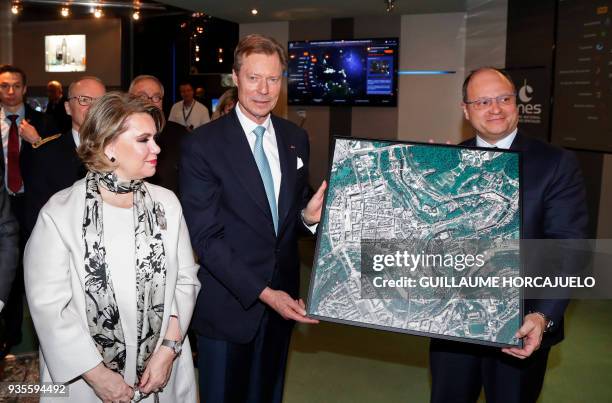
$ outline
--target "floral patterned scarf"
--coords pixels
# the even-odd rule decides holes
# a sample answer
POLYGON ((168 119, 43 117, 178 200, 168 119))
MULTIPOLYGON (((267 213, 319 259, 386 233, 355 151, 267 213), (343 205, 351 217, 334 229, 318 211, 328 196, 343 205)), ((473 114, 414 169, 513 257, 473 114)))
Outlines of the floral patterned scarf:
POLYGON ((161 230, 167 229, 162 204, 153 201, 142 180, 125 182, 120 182, 114 173, 90 172, 86 176, 86 197, 82 231, 85 248, 85 277, 86 309, 89 331, 103 359, 105 366, 123 375, 126 361, 126 346, 110 271, 105 260, 106 255, 102 214, 102 200, 99 190, 99 185, 114 193, 134 193, 133 206, 135 230, 137 317, 137 330, 138 344, 136 368, 138 379, 142 376, 148 359, 154 350, 160 334, 164 308, 164 299, 166 279, 166 260, 161 230))

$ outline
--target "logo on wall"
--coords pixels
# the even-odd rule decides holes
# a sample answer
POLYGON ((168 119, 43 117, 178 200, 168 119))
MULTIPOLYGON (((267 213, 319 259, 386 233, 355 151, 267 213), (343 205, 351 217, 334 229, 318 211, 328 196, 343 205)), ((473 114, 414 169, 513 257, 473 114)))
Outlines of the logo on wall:
POLYGON ((534 102, 534 90, 531 86, 527 84, 527 79, 523 79, 523 85, 518 92, 518 98, 519 102, 517 106, 519 114, 519 123, 528 124, 542 124, 542 104, 534 102))

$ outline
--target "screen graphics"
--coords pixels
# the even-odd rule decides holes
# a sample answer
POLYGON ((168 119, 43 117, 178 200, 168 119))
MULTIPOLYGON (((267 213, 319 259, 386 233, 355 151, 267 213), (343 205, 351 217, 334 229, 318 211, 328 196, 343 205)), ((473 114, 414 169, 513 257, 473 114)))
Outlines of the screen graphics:
POLYGON ((397 106, 397 98, 398 38, 384 38, 380 39, 364 39, 288 42, 288 101, 290 105, 339 105, 362 106, 397 106))

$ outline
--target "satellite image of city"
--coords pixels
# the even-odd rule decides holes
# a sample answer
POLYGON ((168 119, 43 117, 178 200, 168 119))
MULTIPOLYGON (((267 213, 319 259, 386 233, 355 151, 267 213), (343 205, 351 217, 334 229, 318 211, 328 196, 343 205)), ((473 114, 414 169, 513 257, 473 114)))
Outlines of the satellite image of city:
POLYGON ((424 286, 377 287, 383 281, 402 278, 417 282, 423 279, 462 277, 511 277, 520 275, 518 244, 521 223, 519 157, 517 153, 500 150, 471 149, 451 146, 340 138, 336 138, 323 215, 319 230, 308 299, 308 314, 319 319, 381 329, 497 346, 519 345, 520 341, 514 337, 521 323, 522 305, 519 289, 511 287, 491 287, 471 288, 424 286), (383 249, 390 246, 415 254, 457 255, 467 248, 476 248, 485 258, 487 264, 463 269, 422 265, 416 270, 393 271, 361 267, 365 250, 372 244, 383 249))

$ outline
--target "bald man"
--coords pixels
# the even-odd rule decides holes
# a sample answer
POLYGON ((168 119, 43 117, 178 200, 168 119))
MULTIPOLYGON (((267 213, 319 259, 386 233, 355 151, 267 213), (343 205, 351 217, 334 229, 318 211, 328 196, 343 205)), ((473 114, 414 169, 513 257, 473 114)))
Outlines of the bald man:
POLYGON ((31 231, 35 224, 39 211, 53 194, 69 186, 85 175, 85 169, 75 152, 79 144, 79 130, 91 105, 106 92, 105 86, 99 78, 92 76, 83 76, 70 84, 67 98, 62 106, 65 112, 70 118, 70 126, 61 136, 54 140, 46 143, 34 150, 31 171, 36 173, 32 177, 26 200, 26 230, 31 231))
MULTIPOLYGON (((584 183, 575 155, 571 152, 523 135, 518 126, 519 116, 516 101, 516 86, 504 71, 485 66, 470 73, 464 81, 462 106, 465 118, 475 130, 475 136, 461 145, 515 150, 521 153, 523 199, 522 206, 522 239, 585 239, 588 220, 584 183)), ((523 340, 523 346, 503 349, 444 340, 432 339, 430 349, 430 363, 432 379, 431 403, 475 403, 483 387, 487 402, 520 403, 536 403, 543 384, 550 348, 563 340, 563 316, 569 300, 526 299, 525 304, 525 316, 516 336, 523 340)))
POLYGON ((64 105, 66 98, 63 94, 62 84, 59 81, 53 80, 47 83, 47 88, 48 102, 46 108, 45 113, 53 118, 58 128, 62 133, 68 130, 71 126, 70 119, 65 110, 64 105))

